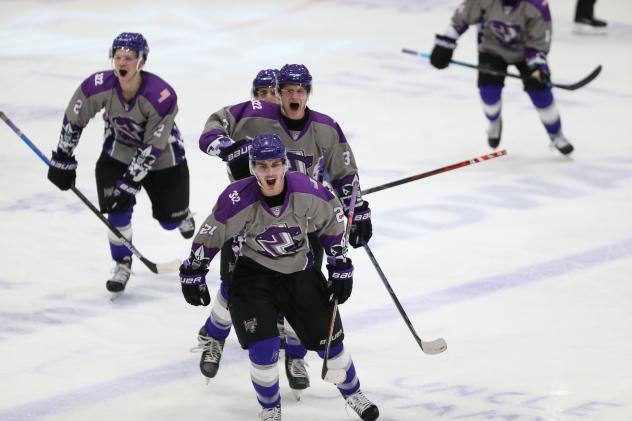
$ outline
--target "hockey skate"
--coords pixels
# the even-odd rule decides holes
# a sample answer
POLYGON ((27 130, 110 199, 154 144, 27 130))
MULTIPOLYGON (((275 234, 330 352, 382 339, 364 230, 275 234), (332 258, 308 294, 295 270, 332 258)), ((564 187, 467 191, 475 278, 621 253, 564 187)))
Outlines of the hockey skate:
POLYGON ((131 257, 126 257, 121 261, 117 261, 115 266, 112 270, 113 275, 106 283, 106 289, 111 292, 115 294, 119 294, 123 292, 131 274, 131 257))
POLYGON ((574 24, 573 33, 580 35, 607 35, 607 24, 605 21, 594 18, 577 18, 574 24))
POLYGON ((365 397, 361 390, 357 390, 356 392, 351 395, 345 397, 348 406, 352 408, 360 417, 363 421, 371 421, 376 420, 379 416, 379 411, 377 406, 365 397))
POLYGON ((189 211, 185 219, 182 220, 178 228, 183 238, 188 239, 192 238, 195 232, 195 221, 193 217, 193 214, 189 211))
POLYGON ((304 359, 295 358, 289 357, 286 353, 285 360, 285 365, 286 373, 289 385, 296 400, 300 400, 302 396, 302 391, 310 386, 310 382, 308 373, 306 369, 306 363, 304 359))
POLYGON ((206 383, 208 384, 211 378, 215 377, 219 368, 219 366, 225 342, 224 340, 218 340, 208 336, 204 327, 199 330, 198 337, 198 346, 191 349, 191 352, 202 352, 200 363, 200 372, 207 378, 206 383))
POLYGON ((499 145, 501 140, 502 130, 502 118, 498 117, 495 121, 490 121, 489 126, 487 130, 488 138, 488 143, 491 148, 496 149, 499 145))
POLYGON ((573 152, 574 148, 561 133, 555 137, 551 137, 551 146, 558 150, 562 155, 568 155, 573 152))
POLYGON ((261 413, 260 414, 260 420, 263 421, 281 421, 281 406, 280 404, 272 408, 263 408, 261 413))

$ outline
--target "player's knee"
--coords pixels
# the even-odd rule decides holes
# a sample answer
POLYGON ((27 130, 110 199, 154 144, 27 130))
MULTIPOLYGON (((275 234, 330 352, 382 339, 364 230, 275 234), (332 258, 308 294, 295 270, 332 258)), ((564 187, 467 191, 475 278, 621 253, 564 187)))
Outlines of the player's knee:
POLYGON ((278 336, 271 338, 265 339, 249 344, 249 358, 254 364, 263 365, 275 364, 278 360, 278 357, 280 345, 280 340, 278 336))

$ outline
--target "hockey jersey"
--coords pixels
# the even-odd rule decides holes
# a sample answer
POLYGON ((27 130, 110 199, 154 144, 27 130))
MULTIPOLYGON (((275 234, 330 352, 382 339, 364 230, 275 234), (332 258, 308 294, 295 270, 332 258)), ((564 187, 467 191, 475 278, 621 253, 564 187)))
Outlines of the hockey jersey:
POLYGON ((336 257, 346 255, 346 246, 344 238, 345 220, 341 203, 337 197, 316 180, 297 172, 288 172, 285 177, 286 181, 286 195, 282 206, 279 210, 270 209, 263 197, 256 178, 251 177, 231 183, 221 194, 211 213, 205 220, 193 241, 190 262, 206 267, 228 239, 235 237, 241 246, 237 254, 245 256, 270 269, 286 274, 306 269, 309 265, 309 242, 306 235, 313 232, 318 233, 320 243, 328 256, 336 257))
POLYGON ((135 97, 129 102, 125 102, 118 80, 113 71, 104 71, 93 74, 84 81, 75 92, 66 110, 58 149, 71 156, 79 140, 82 131, 87 125, 90 119, 102 110, 105 124, 103 151, 117 161, 130 165, 128 172, 136 181, 140 181, 148 171, 172 167, 182 162, 186 157, 182 138, 174 120, 178 111, 176 94, 172 87, 152 73, 141 71, 141 84, 135 97))
POLYGON ((539 53, 547 54, 550 48, 552 29, 551 16, 548 5, 548 0, 518 0, 515 6, 506 6, 502 0, 464 0, 454 13, 449 27, 445 35, 456 40, 471 25, 478 25, 478 46, 479 52, 492 54, 502 57, 507 63, 514 64, 525 60, 531 55, 539 53))
MULTIPOLYGON (((254 137, 259 134, 273 133, 278 135, 285 145, 291 171, 301 172, 321 182, 326 174, 328 181, 346 206, 352 189, 353 181, 358 178, 358 171, 353 153, 339 125, 327 115, 308 109, 309 116, 304 128, 300 133, 290 131, 283 119, 279 105, 257 100, 253 100, 226 107, 210 115, 199 140, 200 149, 208 154, 210 144, 219 136, 226 135, 236 140, 254 137)), ((358 194, 357 205, 361 204, 362 200, 358 194)))

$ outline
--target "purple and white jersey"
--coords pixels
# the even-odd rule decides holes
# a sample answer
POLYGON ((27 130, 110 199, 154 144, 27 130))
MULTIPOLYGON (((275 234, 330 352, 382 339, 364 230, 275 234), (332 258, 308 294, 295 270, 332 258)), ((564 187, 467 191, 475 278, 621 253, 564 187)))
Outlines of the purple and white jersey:
POLYGON ((479 52, 490 53, 501 57, 508 63, 513 64, 526 60, 539 53, 546 55, 550 49, 552 29, 551 16, 548 5, 548 0, 519 0, 515 6, 505 6, 502 0, 464 0, 454 13, 450 24, 444 35, 456 39, 467 30, 470 25, 476 24, 478 28, 479 52))
POLYGON ((328 256, 336 257, 346 255, 345 232, 345 218, 340 200, 319 182, 301 173, 290 172, 285 175, 287 191, 283 205, 279 208, 271 209, 265 201, 255 177, 251 177, 231 183, 221 194, 212 212, 202 225, 193 241, 192 250, 195 260, 206 266, 220 250, 226 241, 234 237, 242 244, 238 255, 243 255, 272 270, 285 274, 292 273, 306 269, 309 264, 308 252, 310 248, 307 234, 314 232, 318 233, 320 243, 328 256))
MULTIPOLYGON (((227 135, 236 140, 247 138, 253 138, 257 135, 270 133, 278 135, 285 145, 291 171, 304 173, 321 182, 326 171, 329 182, 347 207, 354 179, 358 178, 358 170, 353 153, 339 125, 331 117, 310 109, 308 119, 302 132, 290 131, 282 117, 280 105, 257 100, 252 100, 220 109, 209 117, 199 140, 200 149, 208 154, 210 145, 218 136, 227 135)), ((357 205, 362 205, 362 198, 358 195, 357 205)))
POLYGON ((113 71, 104 71, 93 74, 82 83, 73 96, 66 110, 58 148, 71 156, 78 143, 81 133, 92 117, 102 110, 105 123, 103 150, 114 159, 129 165, 126 175, 130 175, 137 182, 141 180, 149 170, 157 170, 172 167, 182 162, 185 158, 183 141, 174 120, 178 111, 176 94, 172 87, 152 73, 141 71, 141 84, 135 97, 129 102, 125 102, 118 80, 113 71))

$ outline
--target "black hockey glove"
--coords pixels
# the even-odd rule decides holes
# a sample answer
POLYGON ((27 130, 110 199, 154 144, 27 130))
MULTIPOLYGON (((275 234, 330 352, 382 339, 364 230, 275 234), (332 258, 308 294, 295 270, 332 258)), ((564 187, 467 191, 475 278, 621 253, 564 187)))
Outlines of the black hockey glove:
POLYGON ((48 172, 48 179, 60 189, 64 191, 67 190, 75 184, 76 176, 77 161, 75 160, 74 156, 68 156, 65 152, 53 151, 48 172))
POLYGON ((247 139, 242 139, 236 142, 231 145, 220 150, 219 157, 227 163, 230 173, 235 180, 239 180, 250 176, 249 161, 249 151, 251 147, 251 140, 246 138, 247 139))
POLYGON ((187 303, 196 306, 207 306, 211 301, 209 292, 205 281, 205 277, 209 270, 203 266, 199 266, 196 270, 191 266, 188 260, 186 260, 179 268, 182 293, 187 303))
POLYGON ((449 65, 452 58, 453 52, 456 47, 456 40, 446 36, 437 34, 435 41, 435 45, 431 53, 430 61, 433 66, 439 69, 444 69, 449 65))
POLYGON ((345 302, 351 295, 353 284, 353 266, 350 258, 346 258, 346 260, 336 259, 335 264, 327 264, 326 267, 328 271, 328 277, 330 284, 330 291, 332 295, 338 299, 338 303, 341 304, 345 302))
POLYGON ((362 205, 355 208, 353 218, 349 239, 349 244, 355 248, 361 247, 363 244, 367 244, 372 236, 372 232, 371 213, 368 201, 364 200, 362 205))
POLYGON ((125 211, 135 204, 135 196, 140 190, 140 185, 127 178, 116 180, 115 186, 110 195, 104 197, 103 199, 101 213, 119 213, 125 211))

